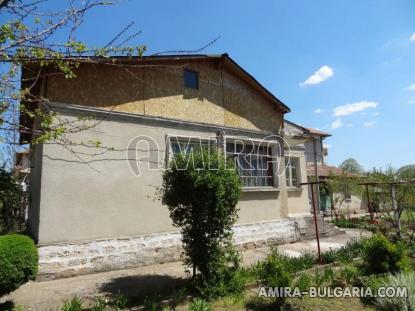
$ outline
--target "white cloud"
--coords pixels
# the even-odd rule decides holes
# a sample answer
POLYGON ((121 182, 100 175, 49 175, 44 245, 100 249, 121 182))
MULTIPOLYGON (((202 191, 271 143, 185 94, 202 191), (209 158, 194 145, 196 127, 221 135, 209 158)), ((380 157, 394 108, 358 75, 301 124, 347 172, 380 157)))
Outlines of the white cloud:
POLYGON ((361 101, 362 102, 358 102, 341 106, 339 106, 333 109, 333 116, 337 116, 335 117, 349 115, 354 113, 362 111, 369 108, 375 108, 379 105, 378 104, 377 102, 361 101))
POLYGON ((380 114, 380 112, 374 112, 370 115, 375 116, 381 115, 380 114))
POLYGON ((341 127, 345 125, 344 124, 341 119, 339 119, 335 120, 330 126, 330 130, 331 129, 333 130, 341 127))
POLYGON ((317 108, 319 109, 315 109, 314 112, 314 113, 319 114, 325 111, 323 110, 325 109, 317 108))
POLYGON ((304 82, 300 83, 300 86, 315 85, 320 83, 326 80, 332 76, 334 75, 334 70, 330 67, 326 65, 324 65, 324 66, 317 70, 314 74, 307 78, 304 82))
POLYGON ((373 126, 376 122, 377 121, 367 121, 369 122, 365 122, 362 124, 366 127, 370 127, 373 126))
POLYGON ((409 86, 408 87, 407 89, 410 91, 415 92, 415 83, 409 86))
POLYGON ((413 33, 410 37, 409 39, 412 41, 415 41, 415 33, 413 33))

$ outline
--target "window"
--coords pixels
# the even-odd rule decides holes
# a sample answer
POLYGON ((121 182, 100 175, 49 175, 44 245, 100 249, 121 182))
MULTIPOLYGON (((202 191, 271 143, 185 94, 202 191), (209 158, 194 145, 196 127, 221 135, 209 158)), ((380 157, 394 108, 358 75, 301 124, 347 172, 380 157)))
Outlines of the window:
POLYGON ((198 72, 186 69, 184 71, 184 84, 185 88, 193 89, 197 90, 199 87, 198 72))
POLYGON ((212 139, 207 139, 209 138, 204 139, 192 137, 178 137, 174 136, 169 138, 169 155, 168 160, 170 161, 173 155, 181 153, 184 155, 190 154, 193 151, 197 151, 203 148, 211 148, 212 151, 216 148, 216 140, 212 139))
POLYGON ((274 179, 271 147, 267 145, 265 146, 232 142, 226 142, 226 154, 235 161, 239 172, 242 184, 245 187, 265 187, 274 186, 274 179))
POLYGON ((286 169, 286 183, 287 187, 299 187, 299 159, 290 157, 285 159, 286 169))

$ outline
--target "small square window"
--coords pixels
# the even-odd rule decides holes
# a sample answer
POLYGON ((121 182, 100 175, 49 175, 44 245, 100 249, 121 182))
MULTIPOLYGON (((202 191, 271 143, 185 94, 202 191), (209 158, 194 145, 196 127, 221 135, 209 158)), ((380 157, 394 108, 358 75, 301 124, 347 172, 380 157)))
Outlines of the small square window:
POLYGON ((198 89, 199 85, 198 80, 198 72, 186 69, 184 71, 184 82, 185 88, 196 89, 198 89))

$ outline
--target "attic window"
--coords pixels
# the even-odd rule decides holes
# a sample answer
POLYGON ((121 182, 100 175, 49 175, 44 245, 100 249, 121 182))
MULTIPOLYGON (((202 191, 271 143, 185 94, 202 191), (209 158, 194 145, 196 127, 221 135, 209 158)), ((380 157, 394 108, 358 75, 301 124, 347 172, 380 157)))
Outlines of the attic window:
POLYGON ((193 89, 197 90, 199 88, 198 77, 198 72, 186 69, 184 69, 184 84, 185 88, 193 89))

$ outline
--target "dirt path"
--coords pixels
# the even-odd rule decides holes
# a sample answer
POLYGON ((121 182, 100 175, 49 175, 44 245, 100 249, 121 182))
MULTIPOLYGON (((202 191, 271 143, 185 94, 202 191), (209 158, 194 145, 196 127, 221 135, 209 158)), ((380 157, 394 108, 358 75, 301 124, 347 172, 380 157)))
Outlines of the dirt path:
MULTIPOLYGON (((11 300, 17 305, 22 305, 29 307, 33 310, 55 310, 63 301, 68 300, 76 296, 82 297, 87 300, 100 295, 113 295, 119 292, 131 297, 141 296, 154 293, 163 288, 176 285, 183 281, 186 276, 180 261, 169 263, 140 267, 132 269, 114 271, 92 274, 56 280, 39 282, 30 282, 25 284, 8 296, 2 298, 0 302, 11 300)), ((321 238, 321 247, 322 251, 340 247, 346 244, 350 240, 362 236, 369 236, 368 232, 362 230, 352 229, 347 229, 345 234, 341 234, 333 237, 321 238)), ((306 251, 316 251, 316 240, 281 245, 277 247, 281 252, 291 256, 297 256, 306 251)), ((258 261, 264 259, 269 251, 268 247, 249 250, 243 252, 243 260, 245 267, 254 264, 258 261)))

